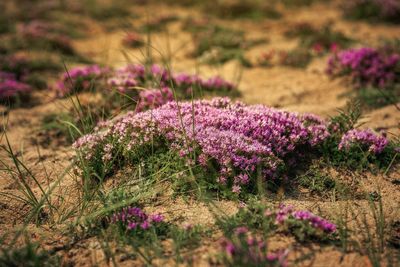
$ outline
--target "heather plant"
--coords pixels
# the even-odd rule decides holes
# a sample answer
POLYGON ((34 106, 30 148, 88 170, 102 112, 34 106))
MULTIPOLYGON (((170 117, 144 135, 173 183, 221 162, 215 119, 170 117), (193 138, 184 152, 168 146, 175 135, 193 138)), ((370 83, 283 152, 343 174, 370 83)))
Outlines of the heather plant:
POLYGON ((109 129, 85 136, 77 141, 74 146, 95 170, 101 168, 103 174, 110 173, 109 162, 102 162, 101 158, 118 157, 120 162, 136 162, 138 147, 143 153, 145 147, 168 147, 183 157, 187 158, 188 164, 199 164, 206 170, 216 169, 218 183, 222 186, 231 187, 234 193, 239 194, 242 187, 255 190, 252 180, 256 179, 257 169, 261 170, 261 176, 263 180, 269 180, 277 178, 284 170, 289 159, 297 154, 297 149, 309 149, 320 144, 327 138, 328 134, 326 127, 321 121, 311 121, 306 117, 261 106, 247 106, 239 102, 233 103, 227 99, 215 99, 210 101, 180 102, 170 102, 158 108, 141 113, 129 113, 114 122, 108 122, 109 129), (111 151, 104 154, 104 146, 111 147, 111 151))
POLYGON ((34 58, 30 58, 26 56, 20 55, 7 55, 3 56, 0 56, 0 72, 8 73, 13 76, 13 80, 16 80, 17 82, 26 84, 34 88, 43 89, 47 87, 47 83, 44 77, 45 77, 44 73, 52 72, 60 70, 61 66, 55 62, 50 58, 44 57, 34 58))
POLYGON ((360 19, 374 21, 379 21, 395 23, 400 23, 400 3, 395 0, 355 0, 353 1, 346 1, 343 5, 343 9, 345 17, 352 19, 360 19))
MULTIPOLYGON (((396 144, 368 130, 364 131, 354 130, 359 114, 355 111, 348 115, 343 113, 327 122, 314 115, 301 115, 281 111, 261 106, 247 106, 239 102, 234 103, 226 99, 214 99, 210 101, 178 102, 170 102, 158 108, 138 113, 131 112, 115 120, 103 123, 97 132, 83 137, 73 144, 91 174, 103 178, 112 174, 116 167, 134 164, 155 154, 159 156, 168 152, 169 157, 181 157, 177 162, 177 174, 189 167, 194 171, 197 182, 210 189, 220 190, 230 197, 260 190, 257 186, 258 181, 279 183, 281 177, 292 172, 296 166, 305 162, 294 159, 306 151, 312 155, 322 155, 324 159, 336 166, 346 165, 351 168, 366 168, 371 164, 384 169, 391 165, 396 155, 396 144), (230 188, 231 193, 225 190, 230 188)), ((187 173, 177 177, 177 183, 188 181, 184 177, 187 173)))
POLYGON ((274 266, 281 266, 283 267, 288 266, 287 257, 290 250, 281 250, 272 252, 268 250, 267 241, 252 235, 246 227, 239 227, 235 229, 235 233, 229 238, 225 238, 221 241, 222 253, 222 261, 225 266, 274 266))
POLYGON ((224 228, 225 235, 229 236, 235 232, 236 227, 248 227, 256 232, 261 231, 266 236, 270 236, 277 233, 281 233, 293 235, 299 242, 314 241, 327 241, 336 239, 336 225, 329 221, 306 210, 296 210, 293 206, 289 205, 281 204, 276 207, 272 207, 261 203, 258 201, 251 200, 248 205, 240 209, 235 215, 219 219, 218 224, 223 230, 224 228))
POLYGON ((29 85, 21 82, 17 81, 15 75, 11 73, 1 72, 0 73, 0 103, 12 103, 17 102, 22 103, 26 101, 27 100, 32 89, 29 85))
POLYGON ((339 52, 329 59, 327 73, 333 76, 350 76, 351 81, 358 87, 365 86, 384 87, 388 87, 397 83, 398 83, 400 58, 400 55, 395 53, 391 54, 381 50, 367 47, 356 49, 351 49, 339 52))
POLYGON ((364 170, 370 168, 388 168, 393 164, 397 154, 396 148, 398 145, 398 140, 389 141, 384 133, 380 134, 376 133, 369 129, 363 130, 357 129, 359 120, 361 116, 361 107, 359 103, 348 103, 346 110, 340 110, 339 114, 331 118, 328 127, 330 134, 321 147, 321 152, 324 159, 334 166, 341 166, 353 169, 359 169, 364 170))
POLYGON ((164 217, 160 214, 153 214, 147 215, 142 209, 138 207, 124 207, 121 211, 115 212, 111 215, 109 219, 111 224, 113 224, 117 226, 119 230, 125 234, 134 236, 136 238, 144 238, 147 232, 156 232, 157 235, 165 235, 166 225, 164 222, 164 217))
POLYGON ((361 100, 363 104, 372 107, 378 107, 390 104, 396 105, 400 96, 399 90, 400 82, 398 78, 400 73, 400 55, 394 45, 386 45, 379 49, 370 48, 366 47, 358 49, 349 49, 335 54, 329 59, 328 64, 327 73, 333 77, 343 76, 348 77, 356 89, 354 93, 357 98, 361 100))
POLYGON ((84 90, 99 88, 102 93, 107 96, 112 94, 114 90, 117 94, 125 96, 134 101, 139 101, 139 109, 141 110, 145 107, 155 107, 173 99, 173 91, 169 88, 173 88, 179 99, 190 99, 194 96, 200 96, 204 92, 218 95, 235 94, 235 85, 225 80, 218 76, 214 76, 207 79, 204 79, 196 75, 192 75, 184 73, 174 73, 157 65, 152 65, 149 67, 142 65, 129 64, 114 71, 94 65, 90 66, 74 68, 64 73, 58 84, 57 88, 61 96, 84 90))
POLYGON ((64 73, 61 78, 57 83, 56 89, 57 93, 60 97, 64 97, 70 94, 76 93, 81 91, 85 91, 96 88, 102 78, 104 78, 108 71, 108 68, 103 68, 97 65, 89 65, 91 66, 79 67, 73 68, 64 73))
POLYGON ((63 54, 68 55, 75 55, 76 53, 72 46, 70 38, 68 36, 60 34, 52 25, 52 24, 41 21, 31 21, 31 22, 19 25, 17 28, 17 34, 14 39, 14 43, 13 46, 22 49, 45 49, 53 51, 57 51, 63 54))

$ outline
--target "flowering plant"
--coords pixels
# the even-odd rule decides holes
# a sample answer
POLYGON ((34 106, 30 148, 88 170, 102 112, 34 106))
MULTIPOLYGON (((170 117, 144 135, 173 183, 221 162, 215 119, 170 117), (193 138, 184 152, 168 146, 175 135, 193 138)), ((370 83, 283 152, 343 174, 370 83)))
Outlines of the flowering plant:
POLYGON ((388 144, 388 140, 383 136, 379 136, 373 132, 369 129, 365 130, 352 129, 343 135, 339 144, 339 150, 348 150, 355 146, 357 146, 362 149, 366 148, 370 152, 374 154, 380 154, 385 148, 388 144))
POLYGON ((137 235, 142 236, 147 232, 153 229, 158 230, 156 229, 162 230, 162 228, 165 228, 164 221, 164 217, 159 214, 153 214, 147 215, 142 209, 138 207, 125 207, 121 211, 113 213, 110 217, 110 223, 116 225, 124 232, 129 234, 132 233, 137 236, 137 235))
MULTIPOLYGON (((187 164, 198 164, 206 170, 212 166, 217 167, 218 173, 217 181, 221 185, 230 186, 235 193, 240 193, 242 187, 255 185, 251 182, 258 167, 264 179, 270 179, 277 178, 285 166, 288 160, 294 156, 301 150, 314 147, 323 142, 329 135, 327 129, 322 120, 311 116, 303 116, 293 113, 278 110, 260 105, 247 106, 239 102, 235 103, 226 98, 216 98, 210 101, 202 100, 191 102, 170 102, 158 108, 140 113, 131 112, 113 121, 106 123, 104 129, 81 138, 75 142, 74 146, 90 163, 95 165, 108 166, 109 161, 103 161, 105 155, 109 158, 119 157, 129 161, 138 157, 137 151, 141 151, 150 143, 168 147, 182 158, 187 160, 187 164), (112 145, 115 149, 104 151, 107 145, 112 145), (189 160, 195 156, 196 161, 189 160)), ((105 170, 106 174, 111 170, 105 170)))
POLYGON ((17 80, 15 75, 13 73, 3 72, 0 71, 0 102, 17 100, 19 98, 28 96, 32 89, 29 85, 24 83, 17 80))
POLYGON ((386 87, 393 85, 400 82, 400 55, 396 53, 386 53, 385 51, 367 47, 356 49, 350 49, 342 51, 332 56, 328 61, 327 73, 332 76, 339 76, 348 75, 357 87, 365 86, 386 87))
POLYGON ((258 105, 248 106, 240 102, 233 102, 227 98, 215 98, 211 100, 199 100, 191 102, 181 102, 171 101, 157 108, 140 113, 130 112, 114 120, 103 123, 98 130, 77 140, 73 145, 79 154, 98 175, 109 176, 115 168, 116 160, 120 166, 150 157, 146 153, 151 146, 151 152, 156 148, 177 155, 183 166, 188 165, 207 172, 208 184, 218 188, 230 188, 233 193, 240 194, 242 190, 249 191, 255 190, 257 176, 261 177, 265 182, 282 177, 294 166, 299 162, 299 158, 306 150, 310 153, 325 153, 343 158, 353 157, 361 160, 365 154, 347 154, 346 146, 358 144, 363 146, 366 142, 372 147, 371 151, 377 154, 389 143, 385 137, 373 138, 370 134, 365 138, 352 138, 345 134, 348 130, 338 133, 333 126, 317 116, 310 114, 301 115, 258 105), (343 134, 344 136, 340 146, 339 144, 343 134))
POLYGON ((226 266, 281 266, 283 267, 288 266, 287 259, 289 250, 281 250, 273 252, 268 252, 267 246, 267 242, 250 234, 249 230, 245 226, 236 228, 232 237, 230 238, 223 238, 220 243, 223 250, 223 261, 226 266))
POLYGON ((82 91, 87 90, 95 86, 100 80, 103 77, 108 73, 108 68, 103 68, 97 65, 89 65, 91 66, 80 67, 76 67, 71 69, 62 75, 61 79, 57 82, 56 89, 59 96, 63 97, 73 92, 78 92, 82 91))
POLYGON ((307 238, 314 238, 323 239, 327 238, 331 234, 335 233, 337 228, 335 224, 329 221, 306 210, 295 210, 293 206, 289 205, 280 204, 276 210, 266 209, 263 215, 272 220, 275 225, 283 228, 295 235, 298 240, 303 241, 307 238))

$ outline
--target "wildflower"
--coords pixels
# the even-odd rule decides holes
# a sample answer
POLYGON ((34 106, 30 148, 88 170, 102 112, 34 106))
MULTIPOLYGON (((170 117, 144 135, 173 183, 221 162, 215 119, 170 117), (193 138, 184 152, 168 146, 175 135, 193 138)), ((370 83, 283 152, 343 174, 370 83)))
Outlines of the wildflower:
POLYGON ((103 68, 97 65, 89 65, 91 66, 73 68, 63 74, 61 78, 57 83, 56 89, 59 96, 63 97, 72 92, 77 92, 87 90, 92 86, 94 86, 97 81, 101 78, 108 72, 108 68, 103 68))
POLYGON ((158 223, 164 221, 164 217, 162 215, 158 214, 153 214, 155 215, 151 215, 150 218, 151 221, 154 222, 158 223))
POLYGON ((328 61, 328 65, 327 72, 329 75, 336 76, 349 75, 354 83, 359 87, 367 85, 385 87, 395 83, 400 82, 399 76, 397 70, 400 65, 400 55, 394 53, 390 53, 372 48, 366 47, 358 49, 351 49, 345 50, 331 57, 328 61))
POLYGON ((163 215, 158 214, 154 214, 148 215, 141 209, 137 207, 128 207, 123 209, 119 212, 117 212, 111 215, 110 221, 115 224, 119 223, 128 230, 135 231, 139 229, 143 230, 147 230, 154 225, 156 225, 164 221, 163 215))
POLYGON ((5 72, 0 72, 0 101, 5 100, 12 100, 16 98, 17 97, 26 95, 30 93, 32 89, 29 85, 16 80, 16 78, 14 74, 5 72))
POLYGON ((140 226, 143 230, 148 230, 146 229, 150 228, 150 223, 147 221, 143 221, 145 222, 142 222, 140 226))
POLYGON ((244 227, 237 227, 234 232, 235 232, 236 235, 239 235, 244 234, 248 232, 248 228, 243 226, 244 227))
POLYGON ((357 145, 361 147, 367 147, 369 152, 376 154, 380 154, 384 150, 388 143, 388 140, 383 136, 379 136, 370 130, 363 130, 353 129, 344 134, 339 144, 339 150, 347 150, 351 147, 357 145))
POLYGON ((277 175, 277 170, 280 165, 285 164, 283 158, 289 153, 297 153, 297 148, 306 145, 312 147, 322 143, 329 134, 326 127, 321 119, 310 120, 296 114, 278 110, 259 105, 247 106, 239 102, 233 103, 227 98, 216 98, 210 101, 204 100, 189 102, 179 102, 171 101, 153 110, 140 113, 129 113, 108 124, 108 128, 78 140, 74 146, 84 153, 99 151, 104 154, 104 149, 95 147, 107 145, 102 141, 108 138, 119 140, 115 145, 122 148, 124 155, 159 136, 164 137, 171 149, 194 164, 187 156, 195 151, 199 151, 199 161, 203 167, 207 168, 206 161, 213 161, 219 165, 219 183, 226 184, 229 179, 233 179, 232 191, 239 194, 242 186, 250 183, 257 167, 261 167, 262 173, 266 178, 271 178, 277 175))
POLYGON ((327 233, 332 233, 336 231, 336 225, 333 223, 306 210, 295 210, 292 205, 288 205, 280 204, 277 210, 274 211, 269 209, 265 210, 264 216, 267 217, 275 218, 275 225, 282 225, 293 220, 302 221, 307 223, 315 229, 319 229, 327 233))

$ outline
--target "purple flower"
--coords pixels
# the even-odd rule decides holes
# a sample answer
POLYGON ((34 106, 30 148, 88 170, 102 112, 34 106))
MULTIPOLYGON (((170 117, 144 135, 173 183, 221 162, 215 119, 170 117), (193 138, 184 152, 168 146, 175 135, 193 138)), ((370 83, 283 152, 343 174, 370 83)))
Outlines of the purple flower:
POLYGON ((244 234, 248 232, 249 231, 248 228, 243 226, 244 227, 237 227, 234 231, 235 234, 238 235, 244 234))
POLYGON ((103 77, 109 72, 109 68, 103 68, 97 65, 89 65, 91 66, 79 67, 73 68, 64 73, 61 78, 57 83, 56 89, 59 96, 63 97, 72 92, 76 90, 76 92, 90 89, 91 86, 95 85, 96 82, 103 77))
POLYGON ((159 214, 155 214, 147 215, 141 208, 135 207, 127 207, 118 212, 115 213, 110 216, 110 221, 115 224, 117 223, 121 224, 129 230, 136 230, 140 229, 145 231, 149 229, 152 225, 156 226, 160 223, 164 221, 163 216, 159 214))
POLYGON ((345 50, 331 57, 328 62, 327 73, 334 76, 348 75, 357 86, 374 86, 385 87, 400 82, 400 79, 397 71, 400 65, 400 55, 395 53, 391 54, 377 49, 366 47, 356 49, 351 49, 345 50))
POLYGON ((131 230, 135 229, 137 227, 137 223, 135 222, 129 222, 127 226, 128 229, 131 230))
MULTIPOLYGON (((226 98, 216 98, 212 100, 200 100, 192 102, 181 102, 171 101, 157 108, 140 113, 129 113, 107 124, 108 128, 77 140, 73 146, 85 154, 93 154, 93 150, 99 153, 105 153, 104 147, 108 140, 118 140, 113 145, 122 149, 124 156, 157 137, 162 137, 170 147, 182 157, 186 157, 195 151, 199 152, 198 161, 203 168, 207 168, 207 162, 212 162, 218 165, 220 173, 218 181, 222 184, 226 184, 229 179, 233 180, 232 192, 240 193, 242 186, 251 183, 253 178, 256 174, 257 168, 261 167, 261 173, 267 180, 279 175, 278 169, 285 164, 285 159, 288 154, 297 155, 297 148, 306 146, 313 147, 322 143, 329 135, 326 124, 322 120, 315 117, 311 120, 290 112, 282 111, 266 107, 261 105, 247 106, 239 102, 232 102, 226 98)), ((143 93, 142 98, 151 103, 163 94, 159 91, 150 94, 143 93)))
POLYGON ((14 75, 10 73, 0 72, 0 100, 12 99, 14 98, 22 95, 26 95, 30 93, 32 89, 28 84, 23 83, 16 80, 14 75))
POLYGON ((364 130, 353 129, 349 131, 343 135, 340 143, 339 144, 339 150, 347 150, 354 146, 367 147, 369 152, 376 154, 380 154, 385 148, 389 142, 386 137, 377 135, 372 131, 368 129, 364 130))
POLYGON ((306 210, 295 210, 293 206, 289 205, 280 204, 277 210, 273 211, 268 209, 265 211, 264 216, 269 217, 275 217, 275 223, 278 225, 282 225, 286 223, 290 219, 294 219, 307 222, 314 228, 319 229, 327 233, 332 233, 336 231, 336 225, 333 223, 306 210))
POLYGON ((151 224, 147 221, 145 221, 141 223, 140 226, 143 230, 148 230, 146 229, 150 228, 151 224))
POLYGON ((293 211, 292 216, 296 219, 305 221, 309 221, 314 228, 317 228, 329 233, 332 233, 336 231, 336 225, 308 211, 302 210, 298 211, 293 211))
POLYGON ((164 217, 162 215, 158 214, 153 214, 155 215, 151 215, 150 218, 151 221, 157 223, 162 222, 164 221, 164 217))

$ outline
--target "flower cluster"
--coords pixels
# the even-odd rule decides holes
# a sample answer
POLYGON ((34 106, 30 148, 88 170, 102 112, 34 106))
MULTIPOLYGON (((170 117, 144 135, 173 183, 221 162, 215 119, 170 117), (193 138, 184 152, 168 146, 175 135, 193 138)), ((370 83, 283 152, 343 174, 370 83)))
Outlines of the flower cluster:
POLYGON ((232 102, 227 98, 216 98, 212 100, 200 100, 192 102, 178 102, 172 101, 158 108, 139 113, 130 112, 114 121, 108 123, 108 128, 81 138, 75 143, 75 147, 90 159, 92 155, 98 159, 103 155, 96 156, 94 150, 103 153, 105 144, 113 141, 125 157, 130 158, 143 146, 158 138, 164 140, 164 144, 177 152, 183 158, 196 154, 197 161, 190 164, 198 163, 206 169, 209 163, 219 167, 219 174, 218 181, 223 185, 231 185, 233 192, 239 193, 242 186, 249 185, 259 166, 265 179, 278 177, 288 158, 292 158, 301 150, 314 147, 323 142, 329 135, 326 126, 322 120, 310 119, 310 116, 304 116, 259 105, 248 106, 240 102, 232 102))
POLYGON ((339 150, 343 150, 343 149, 347 150, 352 147, 357 146, 361 148, 368 148, 368 151, 374 154, 378 154, 382 153, 385 148, 388 144, 388 140, 384 136, 380 136, 375 133, 369 129, 365 130, 352 129, 343 135, 339 144, 339 150))
POLYGON ((23 40, 27 41, 27 45, 33 45, 37 44, 40 46, 44 46, 47 48, 58 50, 66 54, 75 54, 70 38, 59 31, 63 30, 55 24, 51 24, 47 22, 38 20, 33 20, 23 24, 18 25, 17 32, 23 40))
POLYGON ((128 207, 123 209, 119 212, 113 213, 110 219, 111 223, 116 224, 120 224, 124 229, 132 231, 139 230, 147 230, 153 226, 158 224, 164 221, 163 215, 158 214, 154 214, 148 215, 141 209, 137 207, 128 207))
POLYGON ((50 24, 43 21, 36 20, 32 20, 31 22, 24 24, 18 25, 18 33, 26 37, 33 38, 46 38, 53 28, 50 24))
POLYGON ((171 89, 167 87, 164 87, 160 89, 152 89, 144 90, 139 93, 139 100, 136 109, 138 112, 158 107, 174 99, 173 93, 171 89))
POLYGON ((252 236, 246 227, 237 227, 232 238, 223 238, 220 245, 222 246, 224 259, 229 266, 281 266, 283 267, 288 265, 287 260, 288 250, 281 250, 274 252, 267 252, 267 244, 265 240, 252 236))
POLYGON ((185 95, 190 96, 191 88, 200 88, 209 91, 231 91, 235 89, 235 86, 231 83, 226 81, 219 76, 215 76, 208 79, 203 79, 196 75, 192 75, 184 73, 179 74, 175 74, 157 65, 153 65, 148 68, 142 65, 135 65, 131 64, 116 70, 112 76, 108 79, 107 83, 111 86, 122 92, 125 92, 133 87, 138 86, 147 88, 148 86, 155 87, 169 87, 174 86, 175 89, 185 95))
POLYGON ((142 111, 150 108, 154 108, 173 100, 173 94, 171 88, 175 88, 174 89, 178 99, 188 99, 193 97, 193 90, 203 90, 209 92, 215 92, 221 94, 225 94, 234 90, 236 86, 218 76, 211 77, 207 79, 203 79, 196 75, 191 75, 183 73, 179 74, 174 74, 158 65, 147 66, 136 64, 130 64, 112 71, 107 68, 103 68, 96 65, 74 68, 63 74, 56 87, 59 96, 63 97, 72 92, 77 92, 88 89, 95 85, 102 90, 101 92, 105 94, 110 94, 110 89, 115 89, 118 94, 126 95, 130 99, 138 103, 136 111, 142 111))
POLYGON ((32 89, 29 85, 24 83, 17 80, 15 75, 13 73, 3 72, 0 71, 0 101, 9 100, 13 100, 14 98, 22 96, 30 93, 32 89))
POLYGON ((356 86, 374 86, 385 87, 400 82, 400 55, 395 53, 386 53, 385 51, 372 48, 365 47, 363 48, 345 50, 334 55, 329 59, 327 73, 333 76, 349 75, 356 86))
POLYGON ((313 228, 317 230, 320 230, 326 233, 334 233, 336 230, 336 225, 333 223, 306 210, 295 210, 293 206, 281 204, 277 210, 271 210, 267 209, 264 215, 267 217, 274 218, 276 225, 293 224, 293 221, 300 221, 306 223, 313 228))
POLYGON ((97 82, 108 73, 109 70, 107 68, 103 68, 97 65, 91 65, 89 66, 72 68, 62 75, 61 79, 57 83, 56 87, 58 95, 62 97, 67 95, 72 92, 77 92, 87 90, 91 88, 97 82))

